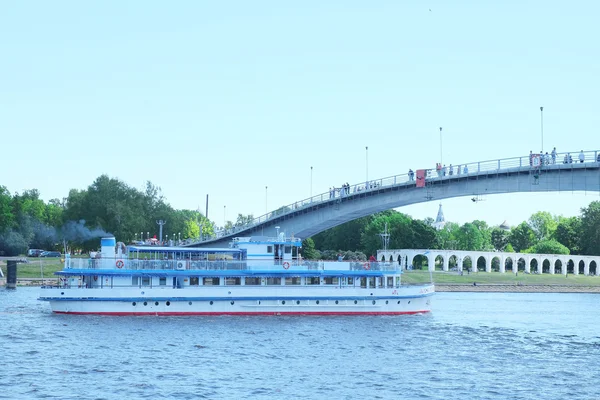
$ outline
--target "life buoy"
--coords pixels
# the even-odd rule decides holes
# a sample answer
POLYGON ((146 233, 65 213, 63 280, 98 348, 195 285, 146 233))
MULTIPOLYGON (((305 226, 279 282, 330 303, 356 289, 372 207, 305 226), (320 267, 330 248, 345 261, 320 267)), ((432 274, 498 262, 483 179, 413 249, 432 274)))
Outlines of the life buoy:
POLYGON ((93 280, 96 281, 98 280, 98 276, 93 276, 93 280))
POLYGON ((178 262, 177 265, 177 269, 180 270, 181 270, 185 269, 184 263, 182 262, 178 262))
POLYGON ((365 270, 369 270, 370 268, 370 264, 369 262, 365 262, 363 265, 363 267, 365 270))
POLYGON ((123 260, 117 260, 116 263, 116 267, 120 269, 123 268, 124 264, 123 260))
POLYGON ((287 270, 287 268, 288 270, 290 266, 289 262, 284 262, 283 264, 283 268, 287 270))

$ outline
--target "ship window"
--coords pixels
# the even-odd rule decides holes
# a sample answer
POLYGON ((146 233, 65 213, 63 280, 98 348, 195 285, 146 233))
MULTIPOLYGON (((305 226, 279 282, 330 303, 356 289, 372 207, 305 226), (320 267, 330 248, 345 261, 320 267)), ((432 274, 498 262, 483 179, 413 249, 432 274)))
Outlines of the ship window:
POLYGON ((291 246, 285 246, 284 249, 285 254, 290 254, 291 252, 291 246))
POLYGON ((246 277, 245 280, 245 285, 261 285, 260 278, 254 277, 246 277))
POLYGON ((358 303, 357 300, 354 300, 354 304, 357 304, 358 303))
POLYGON ((203 285, 208 286, 218 286, 219 284, 219 278, 203 278, 203 285))
POLYGON ((166 285, 166 277, 160 277, 159 280, 159 285, 164 286, 166 285))
POLYGON ((142 286, 150 286, 150 277, 145 276, 143 277, 142 278, 142 286))
POLYGON ((137 276, 133 276, 132 279, 132 286, 138 286, 139 284, 139 280, 137 276))
POLYGON ((266 279, 266 284, 269 285, 281 285, 281 278, 279 277, 272 277, 266 279))
POLYGON ((273 246, 267 246, 267 252, 268 254, 272 254, 273 252, 273 246))
POLYGON ((354 284, 354 278, 352 277, 348 277, 347 280, 347 285, 349 285, 349 286, 354 284))
POLYGON ((363 277, 361 278, 360 279, 360 284, 361 288, 366 288, 367 278, 363 277))
POLYGON ((338 300, 335 300, 335 303, 336 305, 340 303, 339 302, 338 300))
POLYGON ((375 305, 376 303, 375 299, 374 301, 373 299, 372 304, 375 305))
POLYGON ((198 286, 199 284, 199 277, 190 277, 190 285, 193 286, 198 286))
POLYGON ((296 303, 298 306, 300 303, 300 301, 297 300, 296 303))
POLYGON ((320 280, 319 277, 307 277, 306 280, 306 285, 318 285, 320 284, 320 280))
POLYGON ((281 303, 283 305, 285 305, 286 302, 284 301, 286 300, 282 300, 281 303))
POLYGON ((339 277, 326 277, 324 278, 325 284, 330 285, 338 285, 339 283, 339 277))
POLYGON ((147 307, 147 302, 146 301, 143 303, 145 307, 146 305, 147 307))
POLYGON ((157 307, 159 304, 159 302, 156 301, 155 304, 157 307))
POLYGON ((393 277, 387 277, 387 287, 393 287, 394 283, 393 281, 393 277))
POLYGON ((301 280, 300 277, 286 277, 285 280, 285 285, 299 285, 301 284, 301 280))
POLYGON ((241 285, 241 279, 238 277, 229 277, 225 278, 225 285, 241 285))
POLYGON ((320 302, 319 300, 316 300, 316 301, 317 306, 320 302))
POLYGON ((370 277, 369 280, 369 287, 373 288, 376 287, 376 281, 375 277, 370 277))

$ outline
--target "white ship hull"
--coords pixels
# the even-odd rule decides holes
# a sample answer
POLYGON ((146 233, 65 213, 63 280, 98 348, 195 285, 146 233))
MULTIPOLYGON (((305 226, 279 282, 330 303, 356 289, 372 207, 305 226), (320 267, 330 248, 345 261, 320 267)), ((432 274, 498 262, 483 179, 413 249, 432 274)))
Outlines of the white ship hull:
POLYGON ((155 315, 159 316, 180 315, 393 315, 427 313, 431 310, 431 301, 434 290, 433 284, 422 286, 401 286, 396 288, 302 287, 230 287, 226 286, 177 289, 178 288, 147 288, 141 287, 92 289, 88 288, 45 288, 41 300, 49 301, 53 312, 67 314, 130 315, 155 315))

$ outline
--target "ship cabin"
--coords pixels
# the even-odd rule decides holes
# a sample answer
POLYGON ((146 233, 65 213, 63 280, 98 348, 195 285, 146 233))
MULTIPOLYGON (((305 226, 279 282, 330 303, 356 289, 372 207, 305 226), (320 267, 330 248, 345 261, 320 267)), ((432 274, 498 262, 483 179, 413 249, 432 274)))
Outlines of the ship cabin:
POLYGON ((274 238, 264 237, 236 237, 229 248, 201 248, 185 247, 125 245, 115 242, 115 238, 103 238, 101 251, 89 259, 66 258, 65 269, 57 273, 61 278, 61 286, 88 288, 142 287, 155 288, 165 287, 178 288, 209 286, 324 286, 378 288, 398 288, 401 283, 401 269, 394 263, 343 261, 308 261, 301 258, 301 240, 297 238, 287 238, 282 234, 274 238))

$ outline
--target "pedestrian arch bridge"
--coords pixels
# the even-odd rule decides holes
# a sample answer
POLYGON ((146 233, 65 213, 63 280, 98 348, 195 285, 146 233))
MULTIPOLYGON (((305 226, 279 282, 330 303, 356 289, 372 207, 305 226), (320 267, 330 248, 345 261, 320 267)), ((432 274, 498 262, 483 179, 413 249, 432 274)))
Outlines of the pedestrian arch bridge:
POLYGON ((186 240, 184 245, 198 247, 226 247, 233 237, 263 235, 272 236, 278 231, 290 236, 305 238, 352 220, 387 210, 417 203, 448 198, 470 196, 475 202, 480 196, 503 193, 563 191, 587 191, 600 193, 600 150, 582 152, 560 153, 554 157, 531 154, 526 156, 455 165, 439 169, 421 169, 414 173, 403 174, 335 188, 328 192, 292 203, 254 219, 227 229, 218 230, 215 235, 186 240))
POLYGON ((493 252, 477 251, 443 250, 411 249, 403 249, 399 250, 378 250, 376 259, 386 262, 398 262, 405 270, 415 264, 415 257, 420 256, 427 258, 428 270, 436 271, 436 262, 441 270, 448 271, 452 262, 457 271, 463 271, 465 262, 470 259, 473 270, 479 263, 480 259, 484 260, 486 272, 498 271, 502 273, 509 272, 516 273, 520 272, 541 274, 543 273, 567 275, 567 273, 600 276, 600 256, 540 254, 493 252))

